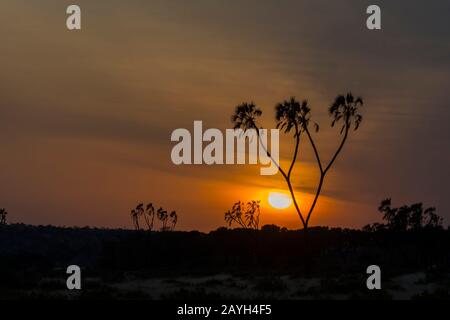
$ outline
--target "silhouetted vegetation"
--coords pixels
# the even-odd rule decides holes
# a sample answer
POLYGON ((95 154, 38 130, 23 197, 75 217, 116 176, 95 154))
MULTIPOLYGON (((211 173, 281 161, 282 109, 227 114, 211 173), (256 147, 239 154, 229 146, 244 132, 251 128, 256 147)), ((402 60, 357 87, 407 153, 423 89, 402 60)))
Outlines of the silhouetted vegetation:
POLYGON ((0 225, 6 225, 7 223, 7 217, 6 219, 8 212, 3 208, 1 209, 0 210, 0 225))
POLYGON ((141 230, 140 219, 143 218, 146 225, 148 231, 152 231, 154 227, 154 223, 155 215, 161 223, 160 231, 173 231, 178 221, 178 217, 176 211, 171 211, 170 214, 165 210, 161 207, 155 211, 155 209, 152 203, 147 204, 145 207, 143 203, 141 203, 136 206, 136 208, 132 209, 130 214, 135 230, 141 230))
POLYGON ((319 197, 327 174, 345 145, 351 129, 357 130, 362 122, 362 116, 359 111, 363 104, 363 100, 359 97, 355 98, 350 92, 346 95, 339 95, 329 108, 329 114, 332 118, 331 126, 333 127, 339 123, 343 123, 339 133, 342 137, 337 149, 328 163, 323 162, 313 138, 310 128, 312 122, 316 134, 319 130, 319 125, 311 120, 311 109, 307 100, 299 101, 293 97, 280 103, 275 106, 275 111, 276 127, 282 130, 286 133, 294 132, 295 146, 291 162, 287 171, 284 170, 271 155, 264 144, 259 133, 257 123, 258 118, 262 115, 262 112, 253 102, 249 103, 245 102, 237 106, 234 113, 231 118, 235 129, 250 130, 256 130, 261 146, 279 170, 287 184, 289 190, 296 210, 304 228, 307 229, 309 224, 310 219, 319 197), (306 134, 308 140, 312 147, 320 173, 320 177, 313 202, 306 214, 303 215, 298 205, 291 179, 291 175, 298 158, 299 147, 302 134, 306 134))
POLYGON ((192 232, 153 232, 152 228, 154 215, 161 223, 161 230, 174 230, 177 217, 174 211, 169 213, 161 208, 155 211, 152 204, 139 204, 132 212, 133 221, 137 230, 76 228, 61 228, 49 226, 32 226, 20 224, 5 225, 0 228, 0 299, 170 299, 179 297, 197 299, 201 297, 208 299, 260 299, 269 298, 292 299, 304 298, 329 299, 389 299, 405 296, 416 299, 448 298, 450 286, 450 229, 443 230, 441 217, 436 214, 435 208, 424 208, 422 203, 392 207, 390 198, 381 202, 379 209, 386 223, 369 225, 360 230, 322 227, 313 227, 308 230, 290 230, 274 225, 264 225, 259 231, 260 201, 238 202, 224 215, 229 227, 234 223, 241 228, 231 229, 223 227, 208 233, 192 232), (83 291, 67 293, 65 283, 67 265, 79 265, 83 271, 83 291), (367 266, 377 264, 383 271, 383 291, 369 292, 365 283, 367 266), (134 217, 142 218, 148 230, 141 230, 139 220, 134 217))
POLYGON ((383 220, 386 221, 386 224, 375 223, 375 224, 366 225, 363 230, 372 232, 387 229, 395 231, 404 231, 409 230, 418 231, 422 229, 431 229, 442 228, 443 218, 436 214, 436 208, 432 207, 424 209, 423 204, 421 203, 417 203, 410 205, 404 205, 398 208, 391 208, 391 198, 382 201, 378 209, 383 215, 383 220))
POLYGON ((260 200, 257 201, 253 200, 246 203, 239 201, 234 204, 231 210, 229 210, 226 212, 224 217, 226 222, 229 227, 234 223, 245 229, 252 229, 259 230, 260 212, 260 200))

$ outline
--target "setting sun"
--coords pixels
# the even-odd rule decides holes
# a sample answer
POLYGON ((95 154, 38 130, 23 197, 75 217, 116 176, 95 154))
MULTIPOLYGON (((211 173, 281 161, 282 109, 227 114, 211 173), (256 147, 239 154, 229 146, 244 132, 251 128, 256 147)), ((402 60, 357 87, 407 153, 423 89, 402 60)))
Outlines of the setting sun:
POLYGON ((270 205, 274 208, 279 209, 283 209, 287 208, 291 205, 292 201, 289 195, 283 193, 275 192, 270 192, 268 196, 268 201, 270 205))

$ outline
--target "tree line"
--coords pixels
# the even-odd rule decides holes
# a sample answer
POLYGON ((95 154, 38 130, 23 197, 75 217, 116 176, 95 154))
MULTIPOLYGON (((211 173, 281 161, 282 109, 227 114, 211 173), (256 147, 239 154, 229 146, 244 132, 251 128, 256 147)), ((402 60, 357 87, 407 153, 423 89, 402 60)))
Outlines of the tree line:
POLYGON ((363 231, 373 232, 383 230, 404 231, 409 230, 416 231, 424 229, 438 229, 442 228, 443 218, 436 213, 436 208, 432 207, 424 208, 423 203, 416 203, 409 205, 404 205, 400 207, 392 207, 392 202, 390 198, 381 201, 378 211, 383 214, 382 220, 387 223, 376 223, 367 225, 363 227, 363 231))
MULTIPOLYGON (((368 232, 373 232, 382 230, 403 231, 411 230, 416 231, 424 229, 442 229, 443 218, 436 213, 436 207, 431 207, 425 208, 423 203, 416 203, 409 205, 404 205, 397 208, 392 206, 392 202, 390 198, 381 201, 378 211, 383 214, 382 220, 386 223, 375 223, 364 226, 362 230, 368 232)), ((246 203, 241 201, 234 203, 231 209, 225 212, 224 217, 227 227, 237 226, 243 229, 250 229, 259 230, 260 226, 260 217, 261 213, 260 200, 253 200, 246 203)), ((275 225, 265 225, 260 230, 273 231, 280 231, 281 228, 275 225)))

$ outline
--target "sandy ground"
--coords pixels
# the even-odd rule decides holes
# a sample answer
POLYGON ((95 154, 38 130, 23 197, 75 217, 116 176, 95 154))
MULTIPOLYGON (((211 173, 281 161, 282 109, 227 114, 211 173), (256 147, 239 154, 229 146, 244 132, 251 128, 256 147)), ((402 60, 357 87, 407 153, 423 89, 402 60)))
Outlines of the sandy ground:
MULTIPOLYGON (((304 278, 274 275, 262 277, 243 277, 226 274, 219 274, 210 276, 192 277, 150 278, 142 279, 132 275, 127 275, 123 281, 110 283, 105 283, 96 278, 89 278, 84 281, 82 292, 91 294, 87 297, 100 298, 117 297, 127 299, 220 299, 300 299, 304 300, 317 299, 361 299, 380 298, 400 300, 407 300, 425 294, 431 294, 442 288, 448 293, 450 275, 444 275, 444 280, 427 280, 426 273, 415 273, 405 274, 394 278, 382 280, 382 290, 367 290, 365 282, 365 276, 353 277, 348 275, 337 279, 304 278)), ((39 292, 44 295, 50 293, 69 298, 76 298, 81 292, 72 292, 63 289, 66 285, 59 279, 43 279, 39 292), (51 283, 54 287, 45 286, 45 283, 51 283)))
MULTIPOLYGON (((314 299, 318 298, 347 299, 352 297, 351 293, 369 291, 365 286, 365 282, 350 292, 344 289, 328 292, 323 287, 321 279, 317 278, 294 278, 290 276, 284 276, 265 278, 244 278, 223 274, 201 277, 185 277, 161 279, 148 279, 142 280, 136 279, 110 285, 114 288, 127 291, 136 290, 144 292, 155 298, 166 297, 170 298, 173 293, 182 290, 180 294, 190 292, 195 293, 199 291, 208 294, 249 299, 265 297, 272 297, 280 299, 314 299)), ((440 283, 426 283, 424 273, 412 273, 390 279, 381 291, 387 292, 390 298, 402 300, 408 299, 425 292, 433 292, 439 287, 440 283)))

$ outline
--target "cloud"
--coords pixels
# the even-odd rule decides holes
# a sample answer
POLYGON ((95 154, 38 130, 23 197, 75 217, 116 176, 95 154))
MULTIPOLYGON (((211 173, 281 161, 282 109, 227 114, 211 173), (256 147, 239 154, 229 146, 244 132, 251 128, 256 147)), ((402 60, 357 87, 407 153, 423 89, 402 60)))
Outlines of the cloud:
MULTIPOLYGON (((174 167, 170 161, 170 133, 175 128, 192 126, 193 120, 203 120, 206 126, 224 129, 230 126, 229 117, 235 104, 253 99, 263 110, 263 126, 273 126, 273 107, 275 103, 292 95, 310 100, 314 119, 322 125, 318 145, 325 159, 332 155, 340 135, 330 128, 327 107, 336 94, 351 90, 365 99, 363 126, 349 140, 326 182, 325 195, 353 203, 375 203, 387 195, 404 202, 424 201, 447 213, 450 208, 446 195, 449 171, 445 165, 450 159, 448 122, 450 118, 448 88, 450 80, 450 45, 448 41, 450 22, 446 17, 450 4, 442 1, 381 1, 377 3, 382 9, 382 31, 368 31, 365 27, 367 1, 224 1, 141 1, 79 2, 83 13, 83 31, 76 33, 65 31, 63 2, 47 0, 32 4, 24 1, 3 1, 0 5, 4 17, 0 23, 2 47, 0 90, 0 140, 8 155, 1 163, 12 171, 3 174, 17 191, 24 182, 40 190, 49 185, 55 186, 51 196, 57 196, 63 182, 52 174, 47 181, 29 169, 33 157, 40 161, 31 168, 39 170, 39 165, 51 172, 53 159, 60 159, 59 167, 64 172, 64 162, 74 170, 64 173, 76 180, 82 167, 86 180, 76 186, 96 185, 99 176, 104 178, 119 172, 117 179, 111 179, 108 191, 98 189, 97 215, 106 217, 106 195, 116 194, 113 189, 123 192, 122 206, 137 193, 156 192, 159 187, 139 184, 139 190, 125 191, 121 184, 128 184, 127 169, 135 180, 147 174, 175 182, 194 181, 199 195, 203 186, 213 182, 243 185, 257 189, 283 186, 282 179, 259 178, 257 167, 174 167), (95 160, 104 163, 92 169, 89 164, 95 160), (35 179, 31 184, 24 173, 35 179)), ((302 150, 306 173, 299 172, 297 185, 308 192, 315 191, 314 160, 310 150, 306 146, 302 150)), ((31 208, 28 217, 52 207, 54 199, 43 193, 30 199, 40 203, 39 212, 31 208)), ((79 200, 96 201, 91 195, 77 189, 79 200)), ((54 210, 66 210, 69 205, 60 200, 54 210)), ((193 214, 201 205, 191 203, 186 210, 193 214)), ((289 157, 288 145, 283 137, 284 158, 289 157)), ((73 223, 80 223, 88 218, 85 214, 73 223)), ((175 185, 173 192, 184 192, 175 185)), ((24 188, 31 195, 34 189, 24 188)))

